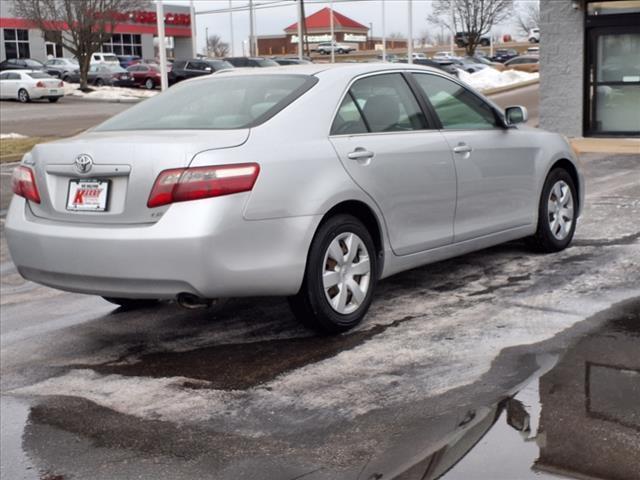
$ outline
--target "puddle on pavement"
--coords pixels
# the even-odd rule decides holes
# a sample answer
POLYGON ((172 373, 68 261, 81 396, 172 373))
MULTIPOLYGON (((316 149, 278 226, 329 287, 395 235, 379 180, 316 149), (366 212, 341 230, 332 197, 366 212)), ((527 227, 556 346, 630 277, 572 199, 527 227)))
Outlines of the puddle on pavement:
MULTIPOLYGON (((300 435, 276 435, 254 438, 207 429, 206 425, 191 427, 123 415, 83 399, 50 397, 32 408, 23 439, 23 449, 51 472, 62 472, 72 478, 83 478, 80 457, 87 455, 88 472, 97 456, 86 453, 98 448, 128 456, 127 468, 134 468, 136 460, 149 469, 149 456, 162 456, 164 472, 177 471, 173 478, 266 479, 303 478, 307 479, 422 480, 515 480, 563 478, 596 478, 622 480, 640 479, 640 302, 638 298, 615 311, 616 317, 574 342, 554 365, 547 353, 536 357, 542 369, 507 393, 496 388, 480 396, 476 384, 461 388, 455 401, 449 397, 426 399, 424 404, 404 405, 395 411, 365 414, 330 430, 310 426, 300 435), (86 442, 79 452, 54 439, 56 435, 68 435, 86 442), (439 413, 425 415, 434 401, 449 405, 439 413)), ((147 355, 138 364, 93 366, 99 372, 150 376, 186 375, 211 382, 217 388, 242 388, 264 381, 285 370, 330 356, 367 340, 378 331, 358 333, 333 339, 321 338, 296 339, 212 348, 182 353, 147 355)), ((139 470, 144 478, 152 478, 151 470, 139 470)), ((115 478, 108 469, 100 478, 115 478)), ((263 428, 269 432, 268 414, 263 428)))

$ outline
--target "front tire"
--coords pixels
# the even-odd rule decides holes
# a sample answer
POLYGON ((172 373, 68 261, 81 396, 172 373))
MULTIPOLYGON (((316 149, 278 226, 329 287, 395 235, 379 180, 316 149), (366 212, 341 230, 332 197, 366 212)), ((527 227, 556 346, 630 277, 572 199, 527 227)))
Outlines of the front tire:
POLYGON ((377 259, 375 247, 371 235, 361 221, 351 215, 341 214, 329 219, 320 226, 311 244, 303 283, 299 293, 288 300, 296 317, 306 325, 322 333, 333 334, 344 332, 354 327, 362 321, 369 308, 377 281, 377 259))
POLYGON ((567 171, 561 168, 556 168, 549 173, 543 187, 539 205, 537 231, 529 240, 531 247, 537 251, 547 253, 558 252, 568 247, 571 242, 575 232, 578 207, 576 188, 572 177, 567 171))
POLYGON ((128 298, 108 297, 101 297, 105 300, 110 303, 117 305, 126 310, 131 310, 143 308, 148 307, 155 305, 158 301, 154 299, 132 299, 128 298))
POLYGON ((147 78, 145 81, 145 88, 149 90, 153 90, 155 87, 155 83, 153 79, 151 78, 147 78))

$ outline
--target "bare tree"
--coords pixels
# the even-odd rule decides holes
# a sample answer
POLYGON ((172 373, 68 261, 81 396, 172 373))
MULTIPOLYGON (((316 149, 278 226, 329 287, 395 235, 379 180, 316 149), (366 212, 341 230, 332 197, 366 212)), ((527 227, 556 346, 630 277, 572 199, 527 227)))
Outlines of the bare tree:
POLYGON ((403 34, 399 32, 392 32, 389 36, 390 39, 395 40, 402 40, 406 39, 406 35, 403 34))
POLYGON ((505 19, 511 13, 513 6, 513 0, 433 0, 432 13, 428 18, 429 22, 449 29, 454 36, 459 30, 466 33, 466 44, 465 49, 467 55, 473 55, 483 35, 488 34, 493 26, 505 19))
POLYGON ((420 32, 419 37, 420 45, 423 47, 434 44, 434 39, 430 31, 425 29, 420 32))
POLYGON ((63 34, 57 36, 64 48, 78 59, 80 74, 80 87, 83 91, 88 89, 87 76, 90 65, 92 54, 100 50, 103 43, 110 39, 116 23, 129 13, 140 7, 140 3, 135 0, 14 0, 14 12, 16 16, 30 20, 38 26, 45 34, 49 32, 55 34, 63 30, 63 34))
POLYGON ((220 36, 214 34, 208 37, 207 42, 206 51, 207 55, 212 54, 216 57, 224 57, 228 55, 229 51, 229 43, 223 42, 220 36))
POLYGON ((524 2, 519 6, 516 18, 516 24, 519 32, 527 36, 530 30, 539 26, 540 24, 540 6, 538 0, 524 2))

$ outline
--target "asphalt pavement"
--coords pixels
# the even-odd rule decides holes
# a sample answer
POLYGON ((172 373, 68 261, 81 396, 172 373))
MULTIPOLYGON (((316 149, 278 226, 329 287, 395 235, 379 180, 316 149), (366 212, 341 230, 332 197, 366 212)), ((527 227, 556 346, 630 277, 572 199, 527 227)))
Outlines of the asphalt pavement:
POLYGON ((117 309, 99 298, 60 292, 23 281, 9 259, 3 229, 0 250, 2 296, 0 329, 1 475, 3 479, 344 479, 404 479, 525 480, 573 477, 636 480, 640 475, 640 328, 640 160, 637 156, 585 155, 582 159, 587 180, 586 204, 572 247, 553 255, 532 254, 523 242, 514 242, 399 274, 381 282, 368 317, 355 331, 336 337, 318 337, 298 325, 282 299, 234 299, 210 311, 184 311, 170 303, 134 312, 117 309))

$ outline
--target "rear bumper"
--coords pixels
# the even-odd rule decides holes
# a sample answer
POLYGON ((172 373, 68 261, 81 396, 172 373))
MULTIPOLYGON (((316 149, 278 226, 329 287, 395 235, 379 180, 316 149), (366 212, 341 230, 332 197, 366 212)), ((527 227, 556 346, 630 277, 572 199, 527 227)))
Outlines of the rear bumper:
POLYGON ((117 225, 71 224, 34 217, 26 201, 19 197, 14 197, 7 216, 6 235, 11 256, 19 271, 26 279, 63 290, 98 295, 131 298, 173 298, 179 293, 187 292, 207 298, 270 295, 292 295, 298 291, 302 282, 309 245, 321 217, 311 216, 254 221, 246 221, 241 214, 247 193, 172 205, 156 224, 117 225))

